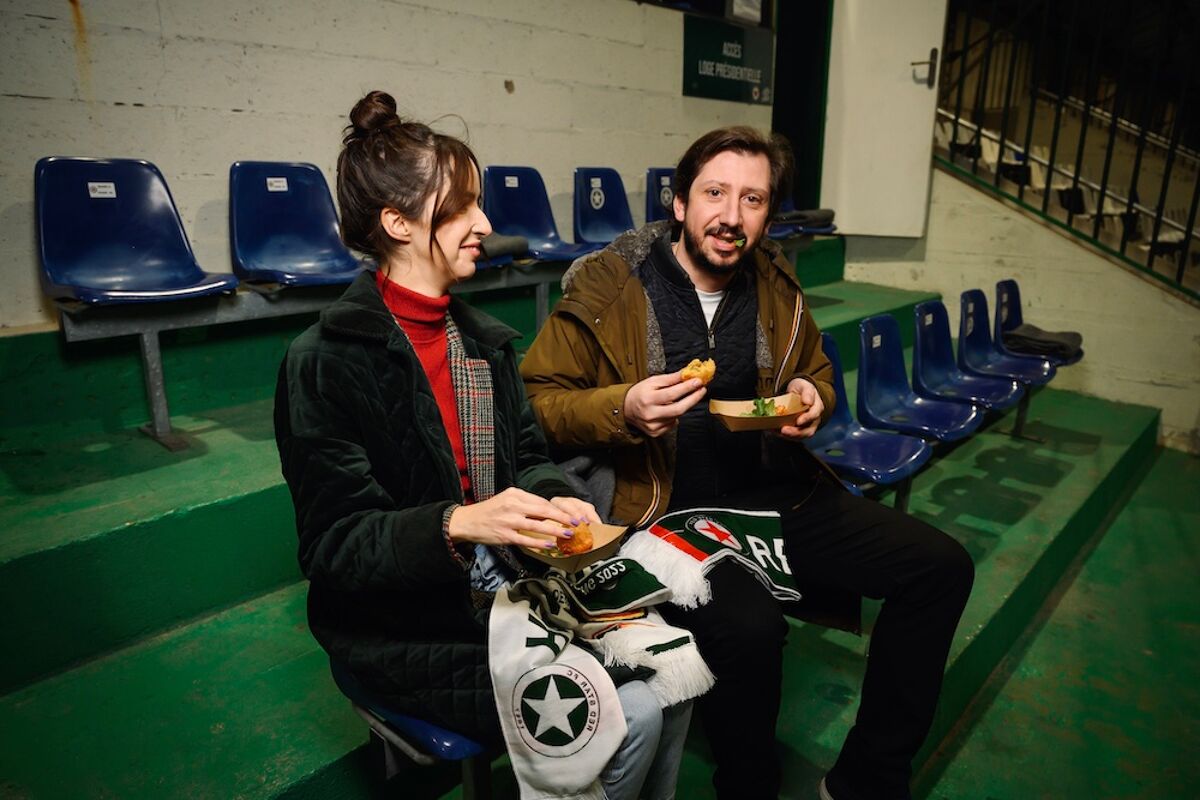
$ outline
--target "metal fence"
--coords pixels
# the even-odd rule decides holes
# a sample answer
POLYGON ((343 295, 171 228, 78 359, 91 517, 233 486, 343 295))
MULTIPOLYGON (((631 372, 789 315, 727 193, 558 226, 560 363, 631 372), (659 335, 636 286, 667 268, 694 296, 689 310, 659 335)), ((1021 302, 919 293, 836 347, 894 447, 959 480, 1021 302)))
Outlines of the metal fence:
POLYGON ((1177 0, 1093 0, 950 0, 935 137, 935 155, 946 166, 1007 197, 1194 298, 1200 299, 1200 233, 1195 226, 1200 195, 1200 118, 1192 105, 1198 43, 1190 5, 1177 0))

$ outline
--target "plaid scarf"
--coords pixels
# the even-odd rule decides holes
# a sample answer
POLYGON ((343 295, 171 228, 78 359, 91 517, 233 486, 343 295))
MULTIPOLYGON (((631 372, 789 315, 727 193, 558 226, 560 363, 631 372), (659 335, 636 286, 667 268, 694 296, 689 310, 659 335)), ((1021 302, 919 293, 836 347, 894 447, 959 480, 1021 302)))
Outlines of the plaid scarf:
POLYGON ((483 359, 472 359, 467 356, 459 330, 448 313, 446 317, 447 353, 456 400, 457 414, 466 455, 468 472, 476 502, 488 501, 495 493, 495 429, 492 379, 488 362, 483 359))
MULTIPOLYGON (((457 413, 475 502, 482 502, 495 495, 495 414, 491 371, 487 360, 468 357, 459 331, 451 316, 446 314, 447 354, 456 400, 457 413)), ((486 548, 519 577, 524 576, 527 571, 509 547, 493 546, 486 548)), ((482 565, 478 557, 473 564, 472 570, 479 570, 482 565)), ((481 596, 476 602, 483 605, 488 601, 481 596)))

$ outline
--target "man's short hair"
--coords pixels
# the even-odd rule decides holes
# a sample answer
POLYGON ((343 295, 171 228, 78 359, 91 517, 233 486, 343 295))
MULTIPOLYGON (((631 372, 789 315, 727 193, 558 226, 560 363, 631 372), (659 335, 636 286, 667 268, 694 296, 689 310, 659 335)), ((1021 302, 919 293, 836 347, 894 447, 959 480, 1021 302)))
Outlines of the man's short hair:
MULTIPOLYGON (((710 160, 722 152, 731 151, 745 155, 764 155, 768 160, 770 167, 768 218, 774 216, 784 195, 791 192, 794 158, 790 144, 786 138, 777 133, 765 134, 750 126, 731 126, 713 130, 696 140, 687 150, 676 166, 673 191, 686 205, 691 187, 697 175, 710 160)), ((680 226, 671 216, 675 229, 680 226)))

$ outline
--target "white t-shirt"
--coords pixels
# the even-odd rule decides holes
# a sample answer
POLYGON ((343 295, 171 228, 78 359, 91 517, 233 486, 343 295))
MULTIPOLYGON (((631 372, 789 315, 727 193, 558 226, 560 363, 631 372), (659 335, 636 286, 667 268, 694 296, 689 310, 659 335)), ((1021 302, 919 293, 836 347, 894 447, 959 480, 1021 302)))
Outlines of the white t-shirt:
POLYGON ((716 292, 707 292, 696 289, 700 304, 705 317, 707 326, 711 328, 712 322, 718 307, 725 294, 725 290, 720 290, 716 292))

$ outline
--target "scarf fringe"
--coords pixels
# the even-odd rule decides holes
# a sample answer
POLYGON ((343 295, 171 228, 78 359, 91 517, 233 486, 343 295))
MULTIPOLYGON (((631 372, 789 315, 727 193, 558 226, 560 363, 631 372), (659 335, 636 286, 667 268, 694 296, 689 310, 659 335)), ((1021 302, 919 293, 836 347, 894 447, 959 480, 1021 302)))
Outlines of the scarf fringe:
POLYGON ((656 611, 650 610, 646 621, 627 623, 589 642, 601 657, 605 666, 649 667, 656 673, 645 681, 664 708, 698 697, 708 691, 715 683, 715 677, 705 662, 693 639, 668 651, 653 653, 646 647, 649 637, 660 633, 667 625, 656 611))
POLYGON ((655 675, 645 681, 647 685, 658 699, 661 707, 665 708, 701 696, 712 688, 717 680, 702 658, 694 642, 654 657, 655 675))
POLYGON ((633 534, 621 547, 620 555, 638 562, 673 593, 671 602, 684 609, 691 610, 708 603, 712 596, 711 587, 703 569, 704 564, 683 554, 677 549, 645 530, 633 534))

